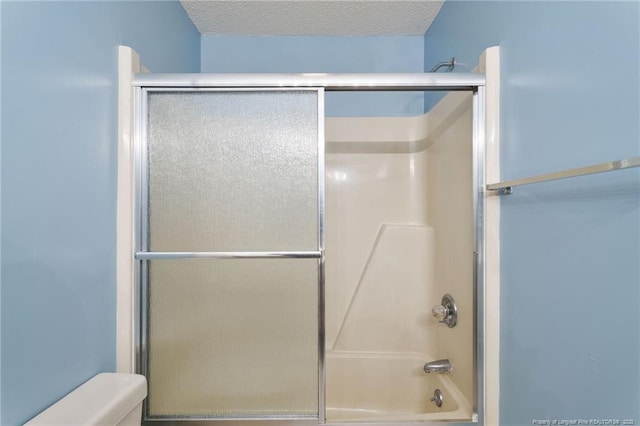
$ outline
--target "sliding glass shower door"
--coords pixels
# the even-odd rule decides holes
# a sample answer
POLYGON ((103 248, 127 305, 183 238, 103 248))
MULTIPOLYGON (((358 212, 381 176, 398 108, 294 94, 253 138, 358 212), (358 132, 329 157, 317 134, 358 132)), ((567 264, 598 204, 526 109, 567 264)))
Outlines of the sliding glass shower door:
POLYGON ((138 252, 142 307, 140 367, 150 381, 146 418, 263 418, 318 417, 323 381, 319 379, 322 347, 320 327, 322 311, 323 242, 322 230, 323 182, 322 89, 280 90, 163 89, 139 91, 143 126, 139 132, 139 220, 138 252))

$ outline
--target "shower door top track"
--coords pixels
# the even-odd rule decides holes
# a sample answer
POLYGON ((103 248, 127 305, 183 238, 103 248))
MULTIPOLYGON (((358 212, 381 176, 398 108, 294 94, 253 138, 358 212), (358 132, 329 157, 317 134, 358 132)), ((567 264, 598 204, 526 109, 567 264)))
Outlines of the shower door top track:
POLYGON ((485 85, 485 75, 478 73, 385 73, 375 74, 353 73, 334 74, 314 73, 290 74, 205 74, 187 74, 160 73, 156 74, 137 74, 132 82, 134 87, 165 87, 204 88, 288 88, 323 87, 325 91, 472 91, 485 85))

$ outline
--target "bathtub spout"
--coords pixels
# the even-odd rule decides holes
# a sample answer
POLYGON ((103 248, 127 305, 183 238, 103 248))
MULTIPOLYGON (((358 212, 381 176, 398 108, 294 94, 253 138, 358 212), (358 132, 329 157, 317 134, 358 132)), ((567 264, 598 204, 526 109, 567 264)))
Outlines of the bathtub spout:
POLYGON ((447 373, 447 374, 452 372, 453 368, 448 359, 442 359, 426 363, 424 366, 424 371, 427 373, 447 373))

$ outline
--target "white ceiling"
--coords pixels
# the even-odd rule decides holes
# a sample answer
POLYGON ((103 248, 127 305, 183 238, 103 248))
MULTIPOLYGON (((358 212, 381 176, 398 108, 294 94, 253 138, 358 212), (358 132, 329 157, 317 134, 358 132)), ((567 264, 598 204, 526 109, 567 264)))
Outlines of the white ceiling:
POLYGON ((423 35, 441 8, 443 0, 416 0, 412 1, 396 0, 229 0, 181 0, 182 5, 201 34, 206 35, 334 35, 338 36, 353 35, 359 36, 380 35, 423 35))

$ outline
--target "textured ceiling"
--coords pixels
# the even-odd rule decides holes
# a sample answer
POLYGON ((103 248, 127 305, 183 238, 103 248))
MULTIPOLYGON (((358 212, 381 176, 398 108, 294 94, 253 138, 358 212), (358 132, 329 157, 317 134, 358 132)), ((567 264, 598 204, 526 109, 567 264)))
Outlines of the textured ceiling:
POLYGON ((440 9, 443 0, 416 0, 412 1, 394 0, 358 0, 354 1, 334 0, 201 0, 181 0, 182 5, 202 35, 208 35, 384 35, 420 35, 424 34, 440 9))

